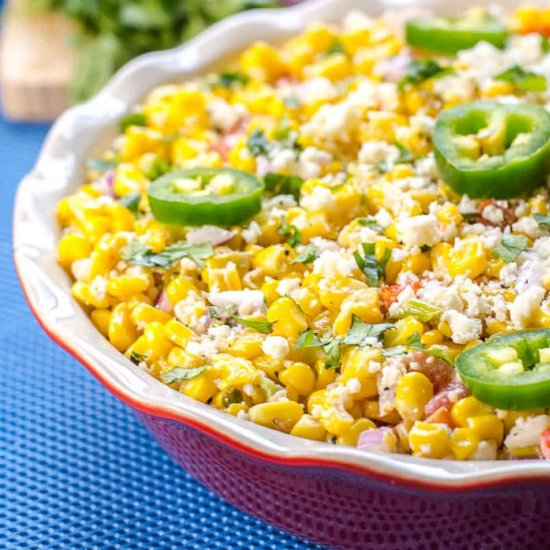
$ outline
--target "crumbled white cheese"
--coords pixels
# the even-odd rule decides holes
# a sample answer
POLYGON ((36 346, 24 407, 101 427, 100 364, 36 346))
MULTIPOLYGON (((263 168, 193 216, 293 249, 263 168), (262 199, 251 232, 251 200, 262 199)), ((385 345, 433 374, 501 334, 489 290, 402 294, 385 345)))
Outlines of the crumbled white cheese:
POLYGON ((241 234, 245 241, 249 244, 255 244, 262 232, 260 225, 257 222, 253 221, 248 225, 248 227, 242 230, 241 234))
POLYGON ((279 336, 267 336, 263 343, 261 347, 263 352, 267 355, 277 360, 282 360, 286 357, 289 352, 289 345, 287 339, 283 337, 279 336))
POLYGON ((313 268, 313 272, 328 278, 333 278, 341 276, 345 277, 352 275, 355 262, 344 257, 340 252, 329 251, 325 251, 314 261, 313 268))
POLYGON ((468 318, 466 315, 455 310, 449 310, 444 312, 441 318, 444 321, 448 322, 452 334, 451 338, 454 343, 461 344, 465 344, 470 341, 479 338, 482 331, 482 325, 481 320, 468 318))
POLYGON ((525 418, 521 417, 517 419, 515 424, 505 439, 503 444, 508 448, 519 448, 533 446, 539 444, 540 434, 550 427, 550 416, 544 414, 525 418))
POLYGON ((483 218, 484 218, 492 223, 498 224, 504 221, 504 213, 502 209, 492 204, 488 204, 483 210, 481 214, 483 218))
POLYGON ((231 306, 237 306, 239 315, 253 315, 251 314, 262 312, 265 306, 263 293, 259 290, 252 290, 247 289, 239 291, 226 291, 208 294, 207 298, 212 305, 223 308, 231 306))
POLYGON ((406 373, 406 364, 398 357, 389 360, 379 373, 377 379, 377 388, 379 396, 379 406, 381 414, 387 414, 393 410, 396 390, 398 381, 406 373))
POLYGON ((399 156, 399 151, 397 147, 384 141, 374 140, 370 141, 366 141, 362 146, 357 157, 361 163, 372 165, 376 165, 383 162, 388 163, 393 163, 399 156))
POLYGON ((87 282, 89 279, 92 262, 91 258, 82 258, 73 262, 71 266, 71 272, 75 279, 79 281, 87 282))
POLYGON ((312 211, 325 210, 330 211, 334 210, 335 204, 335 198, 330 189, 321 185, 317 185, 313 189, 311 193, 302 197, 300 203, 301 207, 308 211, 312 211))
POLYGON ((545 289, 540 287, 530 287, 516 297, 510 308, 510 316, 513 323, 516 328, 527 328, 533 321, 534 314, 539 307, 546 293, 545 289))
POLYGON ((305 179, 309 179, 318 178, 322 172, 323 166, 329 163, 332 159, 332 155, 320 149, 313 147, 308 147, 299 154, 298 175, 305 179))
POLYGON ((497 457, 497 445, 495 441, 491 439, 492 440, 484 440, 479 442, 475 451, 470 455, 469 460, 495 460, 497 457))
POLYGON ((532 217, 528 216, 524 216, 511 226, 515 232, 522 233, 530 238, 535 239, 541 236, 543 232, 536 220, 532 217))
POLYGON ((345 101, 337 104, 326 104, 321 107, 308 122, 302 128, 302 133, 306 135, 314 135, 319 139, 334 142, 348 143, 351 139, 353 132, 360 120, 360 111, 358 107, 349 101, 345 101))
POLYGON ((410 217, 401 219, 397 224, 397 228, 400 240, 409 246, 433 246, 441 241, 442 236, 437 219, 434 215, 429 214, 410 217))
POLYGON ((281 296, 286 295, 290 296, 296 289, 300 288, 301 284, 301 280, 298 278, 287 278, 280 281, 277 286, 277 291, 281 296))

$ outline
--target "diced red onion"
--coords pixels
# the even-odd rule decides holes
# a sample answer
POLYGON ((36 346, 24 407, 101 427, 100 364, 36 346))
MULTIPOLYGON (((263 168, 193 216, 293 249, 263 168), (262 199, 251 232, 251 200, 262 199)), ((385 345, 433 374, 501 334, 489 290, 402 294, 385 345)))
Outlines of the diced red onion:
POLYGON ((360 449, 371 451, 386 452, 390 452, 391 450, 388 446, 388 436, 393 435, 393 431, 392 428, 386 427, 379 427, 381 428, 370 429, 362 432, 359 437, 357 447, 360 449))
POLYGON ((447 386, 432 397, 425 407, 425 413, 427 417, 433 414, 441 408, 449 410, 453 407, 452 406, 457 400, 467 396, 468 392, 464 385, 461 381, 453 381, 447 386))
POLYGON ((155 306, 156 308, 165 312, 171 312, 173 308, 173 307, 166 294, 165 289, 163 289, 156 301, 155 306))
POLYGON ((189 231, 186 236, 187 242, 193 245, 201 244, 207 242, 211 243, 214 246, 225 242, 231 239, 236 233, 216 226, 207 225, 189 231))

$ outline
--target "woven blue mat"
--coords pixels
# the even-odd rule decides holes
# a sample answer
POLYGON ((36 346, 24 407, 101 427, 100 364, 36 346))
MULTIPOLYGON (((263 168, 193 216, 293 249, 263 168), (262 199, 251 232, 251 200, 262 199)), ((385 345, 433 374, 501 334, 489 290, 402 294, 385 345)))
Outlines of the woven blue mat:
POLYGON ((48 127, 42 125, 14 125, 0 118, 0 498, 0 549, 18 550, 33 549, 144 549, 148 550, 173 549, 314 549, 319 547, 302 541, 243 513, 222 501, 183 471, 161 450, 127 408, 112 396, 79 364, 47 338, 29 313, 16 280, 11 258, 11 223, 13 198, 18 181, 33 163, 48 127))

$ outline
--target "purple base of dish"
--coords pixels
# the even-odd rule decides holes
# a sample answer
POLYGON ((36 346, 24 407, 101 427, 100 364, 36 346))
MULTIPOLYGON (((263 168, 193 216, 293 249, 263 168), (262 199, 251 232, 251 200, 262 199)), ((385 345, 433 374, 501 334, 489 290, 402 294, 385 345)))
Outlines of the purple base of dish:
POLYGON ((396 485, 364 475, 322 468, 279 465, 251 456, 181 423, 139 412, 138 416, 153 435, 174 460, 204 485, 238 508, 270 523, 308 539, 337 548, 369 550, 477 550, 504 549, 539 550, 550 549, 548 522, 550 515, 550 483, 505 485, 460 492, 429 491, 396 485))

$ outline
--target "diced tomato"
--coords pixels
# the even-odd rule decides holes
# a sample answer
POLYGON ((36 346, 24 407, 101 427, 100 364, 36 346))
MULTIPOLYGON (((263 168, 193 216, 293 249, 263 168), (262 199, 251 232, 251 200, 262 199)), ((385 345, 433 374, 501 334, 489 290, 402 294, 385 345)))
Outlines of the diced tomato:
POLYGON ((546 459, 550 461, 550 427, 541 433, 540 440, 540 447, 542 456, 546 459))
POLYGON ((436 412, 440 409, 443 408, 450 411, 454 402, 459 399, 467 396, 469 393, 462 382, 453 381, 445 388, 435 394, 425 406, 425 413, 428 417, 436 412), (449 399, 451 394, 453 396, 453 400, 449 399))
POLYGON ((415 293, 422 287, 422 283, 419 281, 414 281, 406 285, 388 285, 381 288, 380 295, 383 303, 387 310, 390 306, 397 301, 399 294, 404 290, 406 286, 410 286, 415 293))
POLYGON ((427 417, 425 421, 429 423, 442 423, 448 425, 451 429, 455 428, 449 408, 441 407, 433 413, 427 417))

